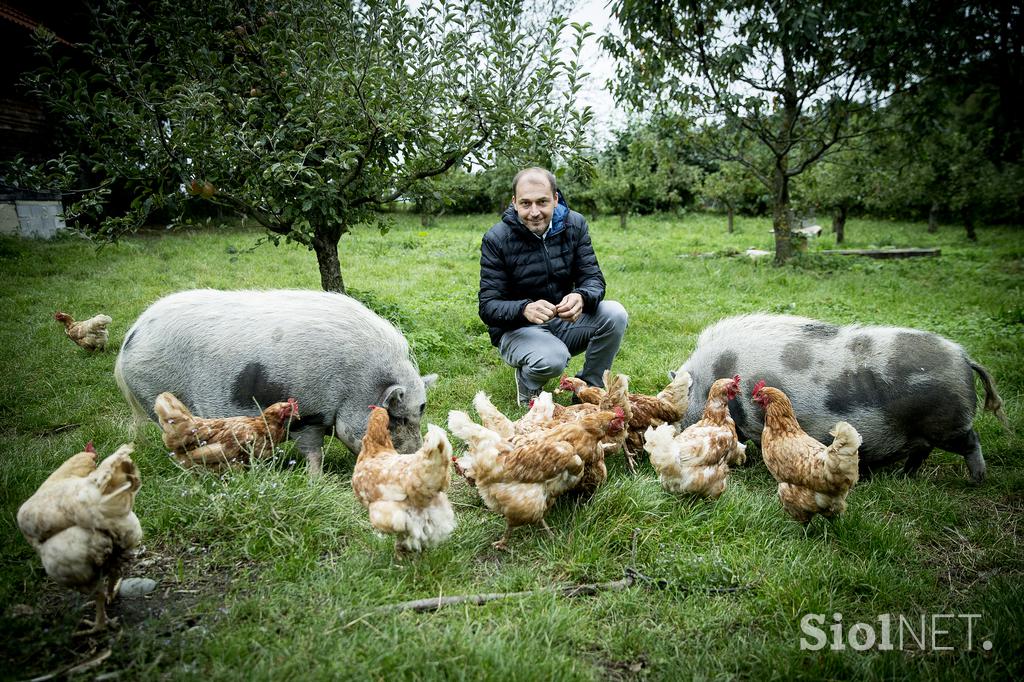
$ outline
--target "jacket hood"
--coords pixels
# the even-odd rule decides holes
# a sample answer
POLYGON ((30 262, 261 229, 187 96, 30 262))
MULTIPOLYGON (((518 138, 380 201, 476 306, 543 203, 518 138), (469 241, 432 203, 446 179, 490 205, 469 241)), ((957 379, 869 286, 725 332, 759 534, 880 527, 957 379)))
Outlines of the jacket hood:
MULTIPOLYGON (((557 190, 557 204, 553 214, 550 228, 547 234, 548 237, 554 236, 565 229, 565 220, 568 215, 570 210, 564 197, 561 190, 557 190)), ((513 227, 529 232, 528 228, 521 221, 516 210, 514 203, 510 203, 502 215, 502 221, 513 227)))

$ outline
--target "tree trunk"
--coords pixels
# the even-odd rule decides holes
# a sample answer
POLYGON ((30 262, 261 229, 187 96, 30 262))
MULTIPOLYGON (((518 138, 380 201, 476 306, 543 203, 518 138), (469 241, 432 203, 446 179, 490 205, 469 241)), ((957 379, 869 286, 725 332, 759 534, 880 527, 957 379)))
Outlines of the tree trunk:
POLYGON ((833 217, 832 229, 835 235, 835 239, 837 244, 844 242, 845 236, 845 224, 847 217, 847 208, 844 204, 836 207, 833 217))
POLYGON ((620 224, 620 229, 625 230, 627 226, 627 219, 628 211, 623 210, 619 212, 620 224))
POLYGON ((965 207, 962 211, 963 220, 967 235, 968 240, 975 242, 977 241, 977 236, 975 230, 975 225, 973 213, 970 207, 965 207))
POLYGON ((791 235, 791 229, 789 216, 790 208, 788 188, 789 177, 786 172, 787 158, 783 156, 777 160, 776 167, 773 173, 774 189, 773 225, 775 243, 775 253, 774 262, 780 266, 791 258, 794 253, 791 235))
POLYGON ((321 278, 321 285, 324 290, 346 294, 344 282, 340 270, 340 262, 338 252, 338 244, 341 234, 341 230, 337 228, 329 228, 325 226, 316 226, 312 243, 316 255, 321 278))
POLYGON ((799 104, 794 65, 796 61, 792 54, 793 47, 784 40, 780 48, 782 58, 783 84, 781 95, 782 104, 781 119, 777 142, 771 146, 775 161, 772 177, 773 188, 773 228, 775 240, 775 265, 782 265, 794 255, 794 246, 792 240, 792 229, 790 223, 790 207, 788 162, 793 132, 799 116, 799 104))
POLYGON ((939 206, 938 202, 932 202, 929 211, 927 232, 931 234, 937 233, 938 229, 938 216, 939 206))
POLYGON ((734 231, 734 210, 732 206, 728 206, 727 209, 728 221, 727 232, 731 235, 734 231))

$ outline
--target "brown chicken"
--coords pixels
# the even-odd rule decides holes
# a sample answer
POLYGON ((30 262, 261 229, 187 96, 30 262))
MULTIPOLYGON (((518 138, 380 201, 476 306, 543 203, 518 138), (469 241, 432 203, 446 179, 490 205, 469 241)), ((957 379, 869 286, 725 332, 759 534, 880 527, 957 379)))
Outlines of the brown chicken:
POLYGON ((735 423, 729 412, 728 403, 740 393, 740 376, 736 375, 731 379, 724 378, 716 380, 710 388, 701 419, 685 429, 680 435, 684 446, 695 451, 703 451, 708 453, 707 457, 716 461, 723 458, 729 466, 739 466, 746 462, 745 444, 739 443, 735 423), (710 439, 715 444, 698 442, 703 439, 710 439))
POLYGON ((294 398, 271 405, 258 416, 251 417, 245 416, 206 419, 194 416, 185 405, 169 392, 159 394, 154 404, 154 410, 163 433, 163 442, 181 466, 185 467, 204 466, 216 471, 247 465, 252 461, 269 457, 274 447, 286 440, 290 419, 300 419, 297 402, 294 398))
POLYGON ((79 346, 89 351, 104 350, 108 341, 108 326, 112 321, 111 317, 101 314, 77 323, 70 315, 59 311, 53 317, 64 325, 66 335, 79 346))
MULTIPOLYGON (((474 399, 474 406, 481 418, 482 425, 508 440, 513 447, 518 447, 544 438, 544 432, 561 424, 577 422, 585 416, 599 412, 602 408, 596 405, 585 403, 567 407, 554 403, 550 393, 543 391, 530 402, 530 410, 520 419, 513 422, 496 408, 482 390, 474 399)), ((616 403, 629 409, 624 391, 618 392, 613 389, 607 399, 609 405, 606 409, 612 410, 616 403)), ((620 450, 626 431, 622 431, 615 437, 603 443, 606 454, 620 450)))
POLYGON ((552 418, 555 407, 550 393, 544 391, 530 401, 530 408, 522 418, 514 422, 496 408, 483 390, 475 395, 473 403, 484 427, 494 431, 504 438, 509 440, 532 432, 549 424, 552 418))
POLYGON ((446 493, 450 483, 449 461, 453 453, 446 434, 439 426, 429 424, 421 449, 414 453, 402 454, 395 450, 389 430, 389 414, 384 408, 373 406, 351 482, 355 495, 368 511, 371 524, 378 531, 396 536, 396 551, 418 551, 446 540, 456 527, 456 519, 446 493))
MULTIPOLYGON (((629 470, 635 472, 636 457, 643 449, 645 432, 650 427, 665 423, 675 423, 682 419, 688 407, 688 393, 692 380, 688 373, 681 369, 672 375, 672 380, 664 389, 654 396, 636 393, 628 393, 628 429, 624 444, 629 470)), ((589 387, 574 391, 582 402, 593 402, 603 407, 608 407, 608 397, 603 389, 589 387)), ((563 378, 563 388, 576 389, 578 379, 563 378)), ((607 371, 605 377, 606 386, 611 386, 611 380, 607 371)), ((626 375, 617 375, 627 381, 626 375)))
POLYGON ((586 497, 591 496, 599 485, 605 482, 607 475, 605 456, 609 449, 607 444, 616 442, 618 436, 625 428, 625 420, 622 408, 617 406, 612 410, 603 410, 592 414, 588 414, 575 421, 558 425, 552 428, 536 433, 529 443, 524 444, 520 449, 543 448, 548 441, 560 441, 568 443, 576 454, 583 460, 584 470, 581 479, 570 489, 586 497))
POLYGON ((790 400, 781 390, 763 385, 765 381, 758 381, 753 392, 753 399, 765 408, 765 422, 761 440, 762 456, 767 467, 779 484, 778 493, 785 511, 792 517, 805 525, 817 514, 829 517, 845 512, 847 495, 858 479, 859 449, 861 437, 851 425, 845 422, 838 422, 832 430, 833 442, 827 447, 804 432, 795 417, 790 400))
POLYGON ((569 423, 577 421, 586 415, 596 413, 602 409, 597 405, 589 403, 582 403, 566 406, 556 403, 553 405, 552 417, 548 425, 548 427, 563 423, 569 423))
POLYGON ((566 391, 572 392, 582 403, 594 404, 598 404, 605 393, 605 389, 599 387, 591 386, 582 379, 575 377, 563 376, 560 380, 559 386, 555 393, 566 391))
POLYGON ((514 449, 509 441, 496 432, 473 422, 466 413, 454 410, 449 412, 448 425, 452 433, 467 443, 467 452, 459 459, 453 459, 456 470, 475 486, 487 507, 505 518, 506 528, 502 536, 493 546, 505 550, 513 528, 529 524, 538 524, 551 533, 544 519, 545 514, 559 496, 576 486, 582 479, 585 467, 583 458, 576 453, 572 443, 552 437, 537 443, 514 449))
POLYGON ((95 450, 90 442, 84 451, 70 457, 42 483, 38 489, 18 510, 17 523, 22 533, 39 554, 46 573, 58 583, 92 596, 96 606, 96 615, 91 632, 102 630, 107 626, 106 605, 115 595, 122 568, 142 540, 142 528, 132 508, 141 484, 138 469, 131 459, 132 445, 124 445, 97 466, 95 450))
POLYGON ((735 425, 728 411, 728 402, 738 395, 740 379, 738 375, 730 379, 719 379, 711 386, 701 419, 677 435, 671 425, 663 424, 646 431, 644 449, 649 453, 652 465, 659 474, 660 481, 665 489, 673 492, 690 493, 714 499, 720 496, 726 486, 729 464, 742 464, 745 460, 745 446, 738 442, 735 425))

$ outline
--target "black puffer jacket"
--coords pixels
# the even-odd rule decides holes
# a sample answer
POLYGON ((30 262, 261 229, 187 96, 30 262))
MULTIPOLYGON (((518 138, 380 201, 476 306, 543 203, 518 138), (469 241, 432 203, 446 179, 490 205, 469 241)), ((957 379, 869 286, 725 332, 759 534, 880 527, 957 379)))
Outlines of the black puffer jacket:
POLYGON ((480 318, 487 325, 492 344, 497 346, 502 335, 507 331, 532 324, 523 316, 523 310, 530 302, 542 299, 557 305, 568 293, 577 292, 583 297, 585 313, 593 313, 605 294, 605 281, 592 246, 587 223, 583 216, 569 209, 559 193, 559 204, 554 214, 551 228, 543 240, 529 231, 520 220, 514 206, 510 205, 502 215, 502 219, 485 234, 482 241, 480 287, 478 297, 480 318))

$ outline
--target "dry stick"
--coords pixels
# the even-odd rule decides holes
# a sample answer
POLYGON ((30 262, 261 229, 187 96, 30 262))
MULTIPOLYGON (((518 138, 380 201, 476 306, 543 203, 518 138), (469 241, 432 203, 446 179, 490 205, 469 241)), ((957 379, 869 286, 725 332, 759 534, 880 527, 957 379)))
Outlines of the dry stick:
POLYGON ((59 425, 37 432, 37 435, 44 437, 48 437, 56 435, 64 431, 77 428, 82 425, 78 423, 68 423, 66 424, 59 425))
POLYGON ((47 674, 29 679, 29 682, 44 682, 63 675, 72 675, 92 668, 100 664, 108 658, 113 651, 109 648, 82 662, 69 665, 47 674))
POLYGON ((602 591, 622 590, 635 584, 635 579, 631 574, 622 579, 605 583, 573 585, 515 592, 474 594, 443 597, 435 597, 398 603, 381 607, 374 611, 378 613, 396 612, 410 610, 418 612, 436 611, 444 607, 464 603, 478 605, 497 600, 527 597, 542 594, 553 594, 569 597, 584 595, 592 595, 602 591))
MULTIPOLYGON (((635 570, 631 565, 635 563, 639 530, 635 528, 632 535, 631 564, 625 570, 625 578, 618 580, 601 583, 592 583, 544 588, 517 592, 489 593, 450 596, 446 597, 441 596, 398 603, 375 608, 371 613, 391 613, 411 610, 417 612, 434 612, 446 606, 465 604, 481 605, 492 601, 527 597, 544 594, 552 594, 565 597, 588 596, 597 594, 604 591, 618 591, 626 589, 641 581, 651 584, 661 589, 669 587, 668 581, 652 579, 635 570)), ((752 584, 726 587, 708 587, 704 591, 711 594, 739 592, 751 588, 752 584)), ((689 586, 682 586, 682 591, 690 592, 689 586)))

